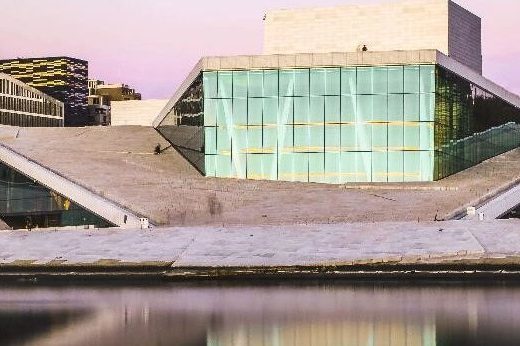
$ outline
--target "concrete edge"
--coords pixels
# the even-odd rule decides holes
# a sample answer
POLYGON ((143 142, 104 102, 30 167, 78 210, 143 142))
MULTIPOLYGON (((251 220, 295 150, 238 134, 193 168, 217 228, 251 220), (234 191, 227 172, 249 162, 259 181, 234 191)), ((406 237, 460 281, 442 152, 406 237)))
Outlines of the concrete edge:
POLYGON ((77 204, 121 228, 128 229, 138 229, 142 228, 142 218, 125 208, 117 204, 102 197, 88 189, 68 179, 46 167, 15 151, 4 144, 0 144, 0 161, 50 189, 68 198, 77 204))

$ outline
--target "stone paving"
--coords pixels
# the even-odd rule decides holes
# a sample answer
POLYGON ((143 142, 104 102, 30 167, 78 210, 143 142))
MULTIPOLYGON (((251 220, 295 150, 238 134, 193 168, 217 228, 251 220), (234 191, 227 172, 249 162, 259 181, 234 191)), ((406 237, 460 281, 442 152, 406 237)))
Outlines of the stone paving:
POLYGON ((520 148, 438 182, 415 184, 364 184, 328 185, 204 178, 176 152, 170 148, 160 155, 153 155, 153 149, 158 142, 165 148, 169 145, 153 128, 132 126, 117 127, 69 128, 24 128, 0 127, 0 142, 16 151, 57 172, 74 182, 149 219, 156 225, 187 226, 222 225, 284 225, 314 223, 332 223, 424 221, 449 218, 484 199, 504 187, 520 182, 520 148))
POLYGON ((318 224, 310 225, 247 227, 212 227, 160 228, 144 231, 98 230, 44 231, 0 231, 0 266, 11 265, 45 265, 49 266, 86 265, 93 267, 97 265, 158 265, 176 268, 203 267, 272 267, 295 266, 324 266, 381 263, 440 263, 447 261, 520 258, 520 220, 498 220, 482 222, 458 221, 431 223, 318 224))

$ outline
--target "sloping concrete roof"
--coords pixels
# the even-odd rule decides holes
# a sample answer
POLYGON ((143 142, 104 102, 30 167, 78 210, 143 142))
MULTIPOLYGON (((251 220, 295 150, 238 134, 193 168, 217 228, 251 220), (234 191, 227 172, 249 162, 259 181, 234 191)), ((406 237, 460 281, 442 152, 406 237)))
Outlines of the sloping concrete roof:
POLYGON ((329 185, 208 178, 202 176, 183 158, 174 150, 170 148, 160 155, 153 155, 154 147, 159 143, 164 149, 169 145, 152 127, 124 126, 119 127, 65 128, 24 128, 0 127, 0 143, 44 166, 58 172, 63 176, 136 213, 147 217, 157 225, 230 225, 361 222, 394 221, 431 221, 454 216, 466 206, 476 205, 504 188, 520 182, 520 148, 436 183, 404 184, 329 185))

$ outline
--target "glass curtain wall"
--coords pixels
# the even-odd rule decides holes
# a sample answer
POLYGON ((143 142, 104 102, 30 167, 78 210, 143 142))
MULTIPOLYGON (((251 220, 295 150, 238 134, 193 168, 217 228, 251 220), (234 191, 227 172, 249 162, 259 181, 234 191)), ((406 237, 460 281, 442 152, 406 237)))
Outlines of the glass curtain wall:
POLYGON ((0 218, 9 226, 15 229, 61 227, 72 226, 93 225, 99 228, 115 226, 105 220, 94 214, 86 210, 62 196, 41 185, 15 170, 1 163, 0 164, 0 218))
POLYGON ((471 167, 488 159, 506 152, 520 146, 520 109, 510 104, 476 85, 441 67, 437 67, 435 133, 435 169, 434 178, 438 180, 471 167))
POLYGON ((430 65, 347 68, 325 68, 243 71, 216 71, 203 73, 204 117, 205 174, 209 176, 240 178, 328 183, 433 181, 434 146, 435 66, 430 65))

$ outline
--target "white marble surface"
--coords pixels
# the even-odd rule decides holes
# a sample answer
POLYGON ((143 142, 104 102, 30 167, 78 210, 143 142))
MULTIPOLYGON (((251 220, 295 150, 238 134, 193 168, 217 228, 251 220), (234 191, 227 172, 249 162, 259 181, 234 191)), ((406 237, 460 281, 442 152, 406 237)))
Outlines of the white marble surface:
POLYGON ((433 223, 389 223, 313 225, 213 228, 165 228, 142 231, 104 230, 60 231, 0 231, 0 264, 57 264, 72 265, 83 264, 94 265, 104 263, 170 264, 174 267, 191 267, 306 266, 339 265, 390 262, 412 263, 423 262, 440 262, 448 260, 520 257, 520 220, 500 220, 485 222, 459 221, 433 223))

